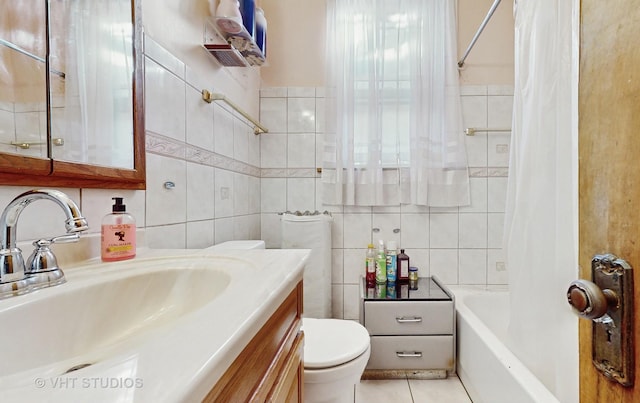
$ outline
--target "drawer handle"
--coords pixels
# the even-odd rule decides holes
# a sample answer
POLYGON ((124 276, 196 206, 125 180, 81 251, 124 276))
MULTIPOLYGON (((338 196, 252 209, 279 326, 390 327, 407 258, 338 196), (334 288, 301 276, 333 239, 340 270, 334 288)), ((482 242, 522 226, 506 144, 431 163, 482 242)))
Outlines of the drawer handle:
POLYGON ((415 317, 396 317, 396 321, 399 323, 417 323, 422 322, 422 318, 421 317, 417 317, 413 316, 415 317))
POLYGON ((422 357, 422 353, 420 352, 396 352, 396 355, 401 358, 418 358, 422 357))

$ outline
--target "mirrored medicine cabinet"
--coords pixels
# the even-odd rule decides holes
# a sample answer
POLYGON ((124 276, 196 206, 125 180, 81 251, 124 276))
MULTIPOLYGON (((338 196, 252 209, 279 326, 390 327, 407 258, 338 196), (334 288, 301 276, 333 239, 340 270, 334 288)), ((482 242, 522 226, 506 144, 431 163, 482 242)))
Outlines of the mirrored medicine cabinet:
POLYGON ((100 188, 145 189, 142 27, 141 18, 141 0, 82 1, 63 0, 0 1, 0 185, 50 186, 100 188))

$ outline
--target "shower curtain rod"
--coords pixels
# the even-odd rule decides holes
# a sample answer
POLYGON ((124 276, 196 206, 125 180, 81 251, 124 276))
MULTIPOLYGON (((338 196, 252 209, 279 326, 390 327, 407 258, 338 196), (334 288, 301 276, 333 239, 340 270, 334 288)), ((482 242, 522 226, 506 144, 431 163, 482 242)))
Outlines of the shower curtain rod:
POLYGON ((482 22, 479 28, 476 33, 472 39, 463 56, 458 62, 458 68, 462 68, 467 57, 473 47, 490 19, 498 6, 502 0, 495 0, 488 13, 482 22))
MULTIPOLYGON (((21 48, 14 44, 3 39, 0 39, 0 44, 5 46, 20 53, 40 62, 45 63, 45 59, 35 55, 21 48)), ((50 69, 50 72, 61 77, 61 78, 65 78, 65 73, 62 72, 55 69, 50 69)))

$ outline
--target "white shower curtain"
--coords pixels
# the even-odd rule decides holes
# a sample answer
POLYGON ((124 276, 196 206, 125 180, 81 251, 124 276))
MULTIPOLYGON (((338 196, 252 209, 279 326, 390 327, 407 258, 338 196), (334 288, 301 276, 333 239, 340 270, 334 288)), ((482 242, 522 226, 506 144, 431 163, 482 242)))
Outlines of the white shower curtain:
POLYGON ((54 147, 54 158, 122 168, 133 168, 133 146, 131 141, 133 128, 132 73, 133 69, 131 4, 130 0, 65 0, 64 4, 69 22, 68 35, 65 42, 66 49, 65 74, 65 130, 58 135, 66 140, 64 147, 54 147))
POLYGON ((566 301, 566 287, 578 274, 577 251, 577 15, 579 8, 576 1, 552 0, 517 0, 515 4, 515 77, 513 120, 505 228, 505 249, 511 299, 510 346, 519 357, 563 403, 578 402, 578 352, 577 321, 566 301))
POLYGON ((461 113, 456 55, 456 25, 455 0, 328 0, 327 5, 327 78, 325 148, 323 158, 322 191, 324 203, 344 205, 396 205, 403 203, 437 206, 455 206, 469 204, 469 183, 461 113))

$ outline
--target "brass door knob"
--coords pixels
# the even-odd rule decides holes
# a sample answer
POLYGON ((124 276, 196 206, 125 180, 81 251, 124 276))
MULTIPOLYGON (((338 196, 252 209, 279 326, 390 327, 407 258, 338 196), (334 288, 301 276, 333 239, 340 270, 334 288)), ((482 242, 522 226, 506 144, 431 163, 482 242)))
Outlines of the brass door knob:
POLYGON ((617 308, 619 303, 616 293, 609 289, 602 290, 594 283, 589 280, 574 280, 570 285, 567 291, 567 298, 570 305, 574 308, 574 312, 580 317, 591 320, 597 319, 607 314, 608 308, 617 308))

